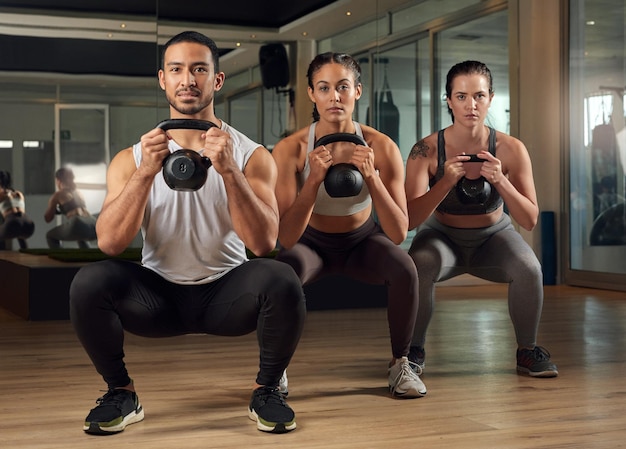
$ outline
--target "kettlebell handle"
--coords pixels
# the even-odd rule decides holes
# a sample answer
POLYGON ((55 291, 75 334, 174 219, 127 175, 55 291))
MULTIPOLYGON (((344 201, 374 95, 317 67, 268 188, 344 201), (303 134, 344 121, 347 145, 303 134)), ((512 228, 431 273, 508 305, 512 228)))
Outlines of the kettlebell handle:
POLYGON ((466 161, 463 161, 464 163, 469 162, 486 162, 486 160, 478 157, 476 154, 473 154, 469 155, 465 155, 470 157, 470 159, 466 161))
POLYGON ((364 139, 360 136, 356 134, 350 133, 333 133, 321 137, 314 143, 314 148, 336 142, 348 142, 353 143, 359 145, 368 146, 364 139))
POLYGON ((205 131, 213 127, 217 127, 217 125, 210 121, 201 120, 195 119, 169 119, 161 122, 157 124, 157 127, 165 131, 173 129, 189 129, 205 131))

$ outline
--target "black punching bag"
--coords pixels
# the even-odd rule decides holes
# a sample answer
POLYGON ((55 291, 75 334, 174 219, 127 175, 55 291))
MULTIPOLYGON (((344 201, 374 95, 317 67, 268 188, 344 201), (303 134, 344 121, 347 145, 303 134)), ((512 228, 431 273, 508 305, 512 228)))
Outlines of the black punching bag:
POLYGON ((270 43, 262 46, 259 51, 259 59, 263 86, 268 89, 282 87, 286 86, 289 82, 290 77, 288 60, 286 50, 284 45, 280 43, 270 43))

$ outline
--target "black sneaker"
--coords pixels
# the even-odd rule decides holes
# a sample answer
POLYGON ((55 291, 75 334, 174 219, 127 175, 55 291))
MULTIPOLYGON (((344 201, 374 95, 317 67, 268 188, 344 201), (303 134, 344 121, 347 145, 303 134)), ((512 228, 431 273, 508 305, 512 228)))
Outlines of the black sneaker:
POLYGON ((409 351, 408 358, 411 368, 415 373, 419 375, 423 372, 425 365, 425 351, 423 347, 419 346, 411 346, 409 351))
POLYGON ((550 362, 550 354, 544 347, 537 346, 533 349, 517 349, 517 371, 533 377, 554 377, 558 376, 557 366, 550 362))
POLYGON ((295 415, 294 411, 285 403, 284 397, 279 391, 277 387, 267 387, 263 386, 254 390, 250 403, 248 413, 249 418, 257 422, 257 428, 262 431, 277 433, 284 433, 292 430, 296 428, 295 415))
POLYGON ((120 389, 109 389, 107 393, 96 401, 98 405, 92 409, 86 418, 83 429, 85 432, 91 434, 104 435, 116 433, 123 431, 127 425, 138 422, 144 419, 144 412, 136 393, 128 390, 120 389))

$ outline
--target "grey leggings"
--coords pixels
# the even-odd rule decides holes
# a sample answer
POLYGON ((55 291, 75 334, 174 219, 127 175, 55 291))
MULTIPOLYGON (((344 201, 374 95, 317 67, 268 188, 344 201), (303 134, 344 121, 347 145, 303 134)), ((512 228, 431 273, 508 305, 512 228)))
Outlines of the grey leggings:
POLYGON ((97 239, 95 230, 96 220, 94 216, 87 216, 89 217, 75 215, 69 218, 62 224, 53 228, 47 232, 46 237, 49 248, 61 248, 61 241, 77 241, 79 248, 89 248, 88 241, 97 239))
POLYGON ((353 279, 369 284, 386 285, 388 294, 388 308, 387 313, 393 357, 398 358, 408 355, 418 304, 418 285, 417 272, 414 264, 406 252, 392 242, 382 231, 379 225, 371 219, 358 229, 345 233, 323 233, 308 226, 298 243, 289 249, 281 249, 277 256, 277 260, 283 261, 292 266, 304 285, 331 274, 341 274, 353 279))
MULTIPOLYGON (((303 291, 298 278, 290 267, 274 260, 258 258, 244 263, 213 282, 199 285, 180 285, 169 282, 153 271, 132 262, 115 260, 90 263, 79 270, 70 286, 70 317, 79 339, 97 370, 111 389, 131 383, 124 361, 123 341, 125 331, 147 337, 167 337, 193 333, 202 333, 225 336, 237 336, 256 331, 260 350, 259 369, 256 381, 259 385, 276 386, 295 350, 301 335, 306 311, 303 291)), ((254 363, 254 360, 235 359, 233 363, 254 363)), ((170 373, 167 380, 176 378, 175 373, 170 373)), ((208 339, 206 355, 211 351, 208 339)))
POLYGON ((408 252, 414 260, 418 270, 420 291, 419 296, 420 300, 412 345, 424 347, 427 328, 433 314, 434 302, 434 287, 436 282, 446 280, 464 273, 468 273, 489 281, 509 284, 508 293, 508 307, 519 347, 534 347, 543 303, 543 280, 541 266, 534 252, 512 225, 508 214, 503 214, 502 220, 488 228, 468 229, 454 228, 443 225, 431 216, 419 229, 408 252))

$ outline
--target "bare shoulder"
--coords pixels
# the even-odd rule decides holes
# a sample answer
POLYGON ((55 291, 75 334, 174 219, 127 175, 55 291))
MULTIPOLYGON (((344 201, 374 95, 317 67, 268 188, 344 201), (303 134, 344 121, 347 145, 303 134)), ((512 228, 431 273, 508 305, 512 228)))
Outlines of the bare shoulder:
POLYGON ((394 141, 387 135, 376 129, 366 125, 360 124, 363 133, 363 137, 366 142, 368 146, 376 151, 396 151, 398 147, 394 141))
POLYGON ((409 153, 409 158, 414 160, 418 158, 424 158, 435 157, 437 153, 437 133, 434 133, 424 138, 423 138, 414 144, 409 153))
POLYGON ((527 149, 523 142, 517 138, 505 133, 496 130, 496 155, 499 157, 511 156, 515 157, 521 154, 527 154, 527 149))
POLYGON ((135 167, 135 162, 133 152, 133 147, 128 147, 118 152, 113 158, 110 165, 116 164, 114 165, 126 165, 131 164, 135 167))
POLYGON ((109 166, 108 171, 109 175, 113 175, 117 178, 122 179, 128 179, 137 168, 134 157, 132 146, 122 150, 114 156, 109 166))
POLYGON ((248 163, 254 162, 255 163, 260 163, 265 164, 272 161, 272 157, 270 152, 267 148, 262 145, 258 145, 253 152, 248 163))

